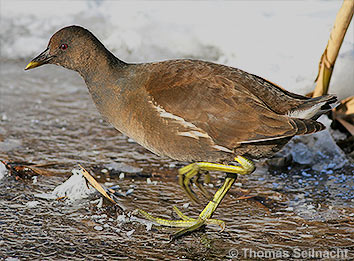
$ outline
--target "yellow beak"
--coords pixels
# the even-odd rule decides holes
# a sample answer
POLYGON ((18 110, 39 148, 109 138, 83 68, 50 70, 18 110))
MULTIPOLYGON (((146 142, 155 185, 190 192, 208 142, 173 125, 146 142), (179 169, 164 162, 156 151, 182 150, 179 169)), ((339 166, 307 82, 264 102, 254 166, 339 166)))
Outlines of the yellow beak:
POLYGON ((40 64, 41 66, 41 63, 34 61, 30 61, 32 62, 29 62, 25 68, 25 70, 31 69, 39 66, 40 64))
POLYGON ((50 55, 49 52, 49 48, 48 48, 40 54, 29 62, 27 66, 26 65, 25 70, 29 70, 30 69, 35 68, 44 64, 50 63, 48 62, 55 56, 50 55))

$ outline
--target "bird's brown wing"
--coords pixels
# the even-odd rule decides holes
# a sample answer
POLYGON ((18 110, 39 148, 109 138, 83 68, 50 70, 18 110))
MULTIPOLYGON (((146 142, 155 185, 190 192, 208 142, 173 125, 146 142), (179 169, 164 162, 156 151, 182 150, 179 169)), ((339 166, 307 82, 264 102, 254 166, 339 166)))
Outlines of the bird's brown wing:
MULTIPOLYGON (((171 114, 178 116, 191 123, 203 130, 214 140, 216 144, 229 148, 233 148, 242 143, 281 138, 294 136, 298 130, 292 119, 274 112, 261 100, 256 96, 249 92, 247 88, 243 84, 230 80, 230 74, 234 68, 197 61, 185 60, 178 60, 160 63, 150 64, 149 73, 149 78, 145 86, 146 90, 155 103, 171 114)), ((259 88, 265 87, 259 84, 259 88)))

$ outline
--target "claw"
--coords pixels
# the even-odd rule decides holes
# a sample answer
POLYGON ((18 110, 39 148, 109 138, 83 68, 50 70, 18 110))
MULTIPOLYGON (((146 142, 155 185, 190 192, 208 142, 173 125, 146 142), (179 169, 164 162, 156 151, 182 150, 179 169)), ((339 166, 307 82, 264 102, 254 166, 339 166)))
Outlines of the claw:
POLYGON ((198 174, 197 174, 194 182, 193 183, 198 187, 201 192, 203 196, 209 200, 211 199, 210 193, 204 188, 203 184, 199 181, 201 177, 201 173, 199 171, 198 174))
POLYGON ((184 167, 179 170, 179 183, 185 191, 187 195, 193 202, 198 203, 200 203, 199 202, 194 192, 191 190, 190 185, 191 182, 190 181, 194 176, 198 174, 199 169, 198 164, 197 166, 195 162, 194 164, 191 164, 184 167))
POLYGON ((171 235, 171 240, 174 240, 192 232, 197 230, 204 225, 205 225, 205 221, 199 218, 194 222, 196 223, 191 226, 184 228, 176 232, 175 234, 171 235))
MULTIPOLYGON (((192 181, 199 189, 204 196, 209 199, 210 197, 208 192, 202 185, 199 181, 201 174, 200 172, 204 170, 205 171, 213 170, 216 171, 221 171, 229 173, 235 173, 243 175, 245 174, 249 174, 253 172, 255 168, 253 162, 241 156, 238 156, 233 159, 238 162, 240 166, 227 165, 204 162, 193 163, 179 169, 179 182, 180 186, 184 189, 188 197, 195 203, 199 203, 199 201, 196 196, 196 195, 190 186, 192 181)), ((205 178, 208 179, 208 176, 205 178)))
MULTIPOLYGON (((199 201, 196 196, 195 192, 191 189, 191 184, 195 184, 201 192, 204 197, 210 200, 210 194, 203 186, 200 181, 201 175, 202 175, 200 167, 199 167, 198 163, 194 163, 180 169, 179 172, 179 183, 180 185, 184 190, 189 198, 195 203, 199 203, 199 201)), ((210 177, 209 172, 206 176, 206 180, 210 182, 210 177)))

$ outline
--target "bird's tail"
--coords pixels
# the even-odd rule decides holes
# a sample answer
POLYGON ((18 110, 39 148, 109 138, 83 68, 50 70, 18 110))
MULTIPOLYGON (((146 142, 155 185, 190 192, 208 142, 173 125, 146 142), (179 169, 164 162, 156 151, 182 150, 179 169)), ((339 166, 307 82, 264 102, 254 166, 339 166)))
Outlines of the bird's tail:
POLYGON ((325 129, 325 126, 321 123, 311 119, 301 119, 293 118, 291 122, 291 123, 297 131, 296 130, 296 135, 302 135, 314 133, 325 129))
POLYGON ((287 115, 290 117, 294 118, 305 119, 310 119, 315 120, 323 114, 339 105, 339 102, 337 102, 337 97, 334 95, 326 95, 318 97, 317 97, 310 99, 304 101, 303 103, 289 111, 287 115))
POLYGON ((291 110, 288 114, 289 117, 292 117, 292 123, 297 130, 296 135, 301 135, 314 133, 325 129, 325 126, 321 123, 316 121, 320 116, 328 111, 332 110, 334 108, 340 104, 337 101, 337 97, 334 95, 325 95, 307 100, 302 104, 291 110))

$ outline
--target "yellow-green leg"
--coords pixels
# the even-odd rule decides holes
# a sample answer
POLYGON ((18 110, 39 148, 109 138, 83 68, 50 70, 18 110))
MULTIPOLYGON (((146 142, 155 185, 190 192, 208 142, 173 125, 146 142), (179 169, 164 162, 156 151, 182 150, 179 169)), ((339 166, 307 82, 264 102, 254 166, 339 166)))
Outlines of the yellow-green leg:
POLYGON ((160 218, 156 218, 144 211, 138 210, 143 216, 152 221, 164 226, 177 227, 184 227, 173 236, 173 238, 177 238, 187 233, 191 232, 200 228, 201 226, 209 224, 218 224, 223 230, 225 226, 223 221, 214 219, 211 218, 213 214, 237 178, 237 174, 243 175, 252 173, 255 168, 253 162, 241 156, 239 156, 234 159, 239 163, 239 166, 227 165, 204 162, 200 162, 187 165, 179 170, 180 176, 180 183, 187 192, 187 194, 194 196, 189 187, 190 180, 198 174, 200 170, 211 171, 220 171, 228 173, 224 183, 220 189, 215 194, 212 199, 196 219, 187 217, 183 214, 175 207, 173 208, 181 219, 182 220, 169 220, 160 218))
MULTIPOLYGON (((207 162, 199 162, 191 164, 179 169, 179 183, 185 191, 190 199, 195 202, 199 202, 190 188, 191 180, 194 179, 198 181, 201 171, 218 171, 230 173, 240 174, 242 175, 251 173, 255 168, 253 163, 249 160, 241 156, 239 156, 234 159, 241 165, 239 166, 227 165, 211 163, 207 162)), ((207 196, 207 191, 201 186, 199 182, 194 182, 201 191, 203 195, 207 196)))

